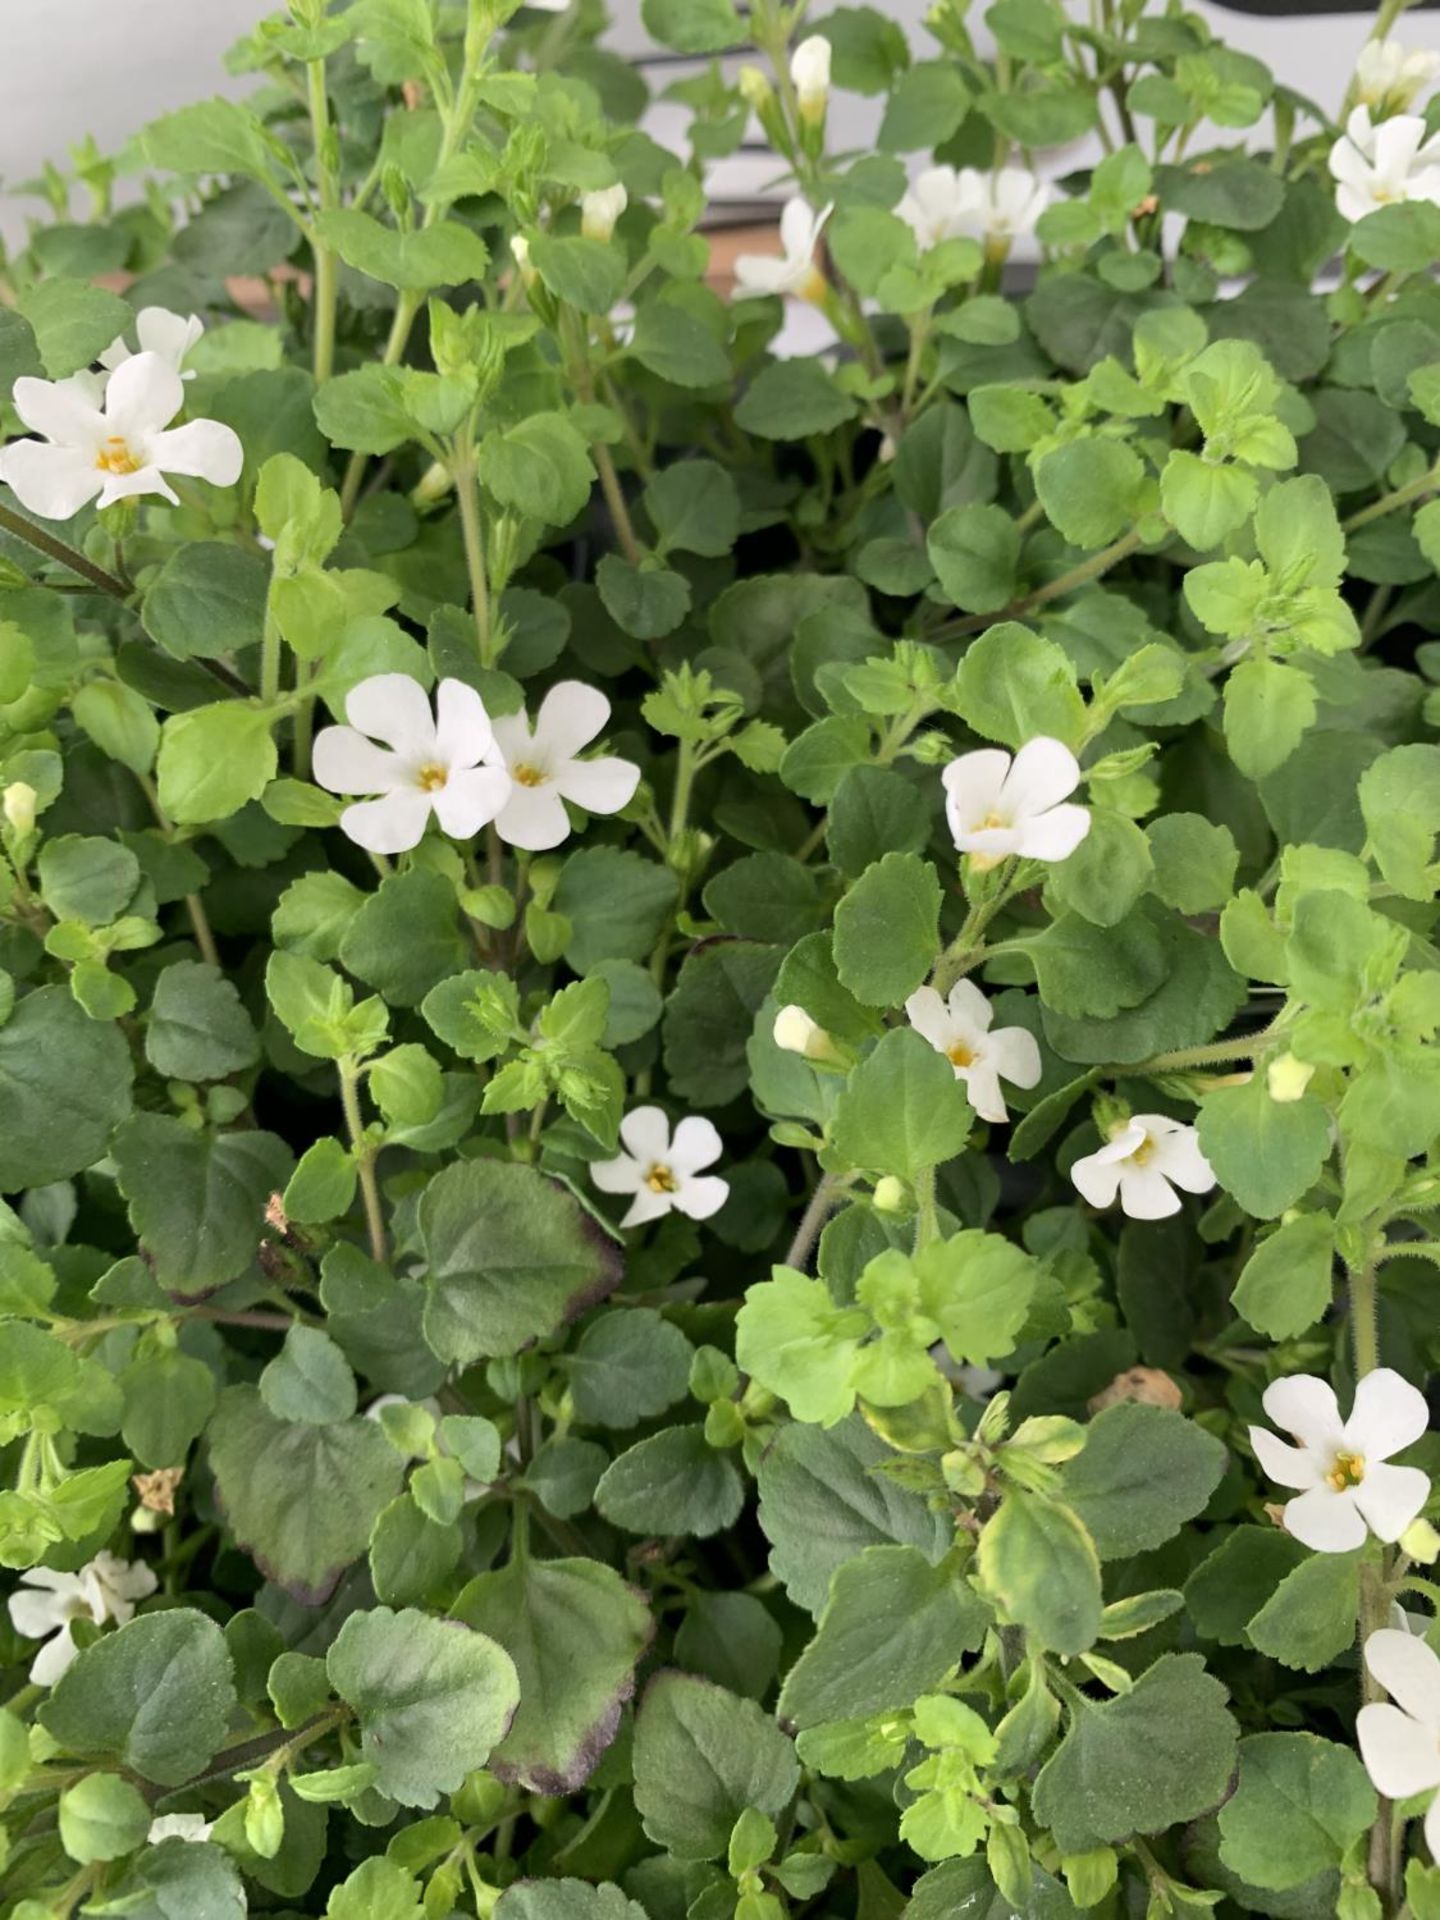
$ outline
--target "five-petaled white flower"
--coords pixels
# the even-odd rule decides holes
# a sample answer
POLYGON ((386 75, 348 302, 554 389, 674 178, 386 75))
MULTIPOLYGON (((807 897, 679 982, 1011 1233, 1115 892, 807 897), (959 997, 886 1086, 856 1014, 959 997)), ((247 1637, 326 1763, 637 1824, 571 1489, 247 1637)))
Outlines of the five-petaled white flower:
POLYGON ((1085 838, 1090 826, 1090 812, 1080 804, 1063 804, 1080 782, 1080 769, 1073 753, 1059 741, 1042 735, 1026 743, 1014 756, 999 748, 985 748, 966 753, 949 762, 943 773, 947 819, 958 851, 970 855, 975 868, 985 871, 1011 855, 1050 861, 1065 860, 1085 838))
MULTIPOLYGON (((194 379, 194 371, 185 369, 186 359, 205 331, 203 323, 197 315, 182 316, 162 307, 152 305, 141 309, 136 316, 135 329, 139 352, 153 352, 184 380, 194 379)), ((112 372, 134 356, 123 333, 98 357, 100 366, 112 372)))
POLYGON ((1421 93, 1432 87, 1440 73, 1440 55, 1427 49, 1413 49, 1392 38, 1372 39, 1363 46, 1356 65, 1355 97, 1364 105, 1382 112, 1400 112, 1411 106, 1421 93))
POLYGON ((591 1164, 591 1177, 603 1192, 634 1196, 621 1227, 644 1225, 676 1209, 696 1221, 710 1217, 725 1204, 730 1184, 718 1175, 705 1175, 702 1170, 718 1159, 723 1149, 719 1133, 708 1119, 693 1115, 682 1118, 672 1133, 667 1119, 660 1107, 644 1106, 632 1110, 620 1123, 620 1139, 625 1151, 612 1160, 591 1164))
POLYGON ((1024 167, 1002 166, 989 174, 970 168, 960 169, 959 186, 966 203, 964 217, 971 229, 990 241, 1008 242, 1020 235, 1032 232, 1050 200, 1049 185, 1024 167))
POLYGON ((18 1589, 9 1595, 7 1604, 14 1629, 25 1638, 44 1640, 29 1669, 29 1679, 39 1686, 53 1686, 80 1652, 71 1632, 71 1622, 82 1618, 100 1626, 111 1620, 122 1626, 134 1616, 136 1602, 156 1591, 158 1583, 153 1569, 144 1562, 129 1563, 104 1550, 77 1572, 61 1572, 39 1566, 21 1573, 18 1589))
POLYGON ((1342 1422, 1335 1393, 1326 1380, 1305 1374, 1274 1381, 1261 1399, 1266 1415, 1300 1444, 1293 1447, 1258 1425, 1249 1429, 1250 1442, 1264 1471, 1279 1484, 1300 1491, 1283 1509, 1283 1527, 1304 1544, 1319 1552, 1348 1552, 1364 1544, 1368 1530, 1385 1543, 1396 1541, 1419 1513, 1429 1495, 1430 1479, 1419 1468, 1389 1465, 1391 1456, 1416 1442, 1428 1428, 1428 1410, 1424 1395, 1394 1370, 1382 1367, 1365 1374, 1357 1384, 1350 1419, 1342 1422))
POLYGON ((148 1844, 156 1845, 171 1838, 191 1843, 203 1843, 209 1840, 214 1826, 199 1812, 178 1812, 157 1817, 151 1822, 147 1835, 148 1844))
POLYGON ((1103 1148, 1074 1162, 1069 1175, 1086 1201, 1097 1207, 1108 1207, 1118 1196, 1125 1215, 1149 1221, 1178 1213, 1181 1203, 1174 1186, 1198 1195, 1209 1191, 1216 1185, 1216 1175, 1200 1149, 1196 1129, 1159 1114, 1136 1114, 1116 1128, 1103 1148))
MULTIPOLYGON (((1362 1655, 1371 1674, 1391 1697, 1393 1704, 1373 1701, 1361 1707, 1355 1724, 1362 1759, 1376 1791, 1395 1802, 1440 1788, 1440 1660, 1425 1640, 1395 1627, 1376 1630, 1365 1641, 1362 1655)), ((1424 1836, 1432 1855, 1440 1855, 1440 1793, 1431 1800, 1424 1817, 1424 1836)))
POLYGON ((219 486, 232 486, 240 477, 245 453, 232 428, 210 420, 193 420, 175 429, 168 426, 184 404, 182 377, 155 352, 142 352, 127 359, 109 378, 101 406, 91 377, 52 382, 24 376, 14 382, 13 403, 23 423, 45 438, 16 440, 0 451, 0 475, 28 510, 43 519, 67 520, 93 499, 103 508, 127 497, 156 492, 175 505, 179 499, 164 477, 170 474, 203 478, 219 486))
POLYGON ((563 803, 567 800, 593 814, 614 814, 627 806, 638 786, 641 771, 634 763, 612 755, 582 761, 577 755, 604 729, 611 712, 609 699, 597 690, 574 680, 552 686, 542 702, 532 726, 523 712, 497 717, 492 722, 497 751, 513 784, 495 819, 497 833, 508 844, 526 851, 542 851, 560 845, 572 829, 563 803))
POLYGON ((824 118, 831 81, 831 43, 822 34, 812 34, 799 43, 793 51, 790 64, 790 73, 802 119, 815 123, 824 118))
POLYGON ((594 190, 581 195, 581 229, 583 237, 608 242, 613 235, 616 224, 628 205, 628 193, 622 183, 607 188, 594 190))
MULTIPOLYGON (((926 251, 943 241, 969 234, 973 228, 974 197, 952 165, 938 165, 921 171, 910 185, 896 208, 897 215, 909 225, 921 251, 926 251)), ((974 169, 965 169, 967 175, 974 174, 974 169)))
POLYGON ((374 674, 353 687, 344 700, 348 724, 324 729, 314 742, 313 770, 316 781, 332 793, 382 796, 346 807, 339 820, 343 831, 357 844, 376 854, 407 852, 420 843, 432 813, 446 835, 468 839, 497 816, 511 794, 511 781, 500 762, 491 722, 479 694, 463 682, 448 678, 438 684, 434 717, 429 698, 418 682, 403 673, 374 674))
POLYGON ((956 1078, 965 1083, 970 1104, 979 1117, 997 1124, 1009 1117, 1000 1086, 1002 1078, 1021 1088, 1035 1087, 1041 1076, 1042 1066, 1038 1043, 1028 1030, 1015 1026, 992 1031, 993 1009, 980 988, 964 978, 953 985, 946 1000, 929 985, 916 989, 904 1003, 909 1024, 952 1063, 956 1078))
POLYGON ((828 285, 814 258, 820 235, 832 209, 829 205, 817 214, 805 199, 796 196, 786 202, 781 215, 779 230, 782 255, 739 254, 735 259, 736 297, 767 295, 793 295, 814 301, 823 299, 828 285))
POLYGON ((1350 113, 1344 134, 1331 146, 1328 167, 1336 182, 1336 203, 1340 214, 1353 223, 1380 207, 1406 201, 1426 201, 1440 205, 1440 135, 1426 139, 1426 124, 1419 116, 1400 114, 1375 124, 1367 107, 1361 104, 1350 113))

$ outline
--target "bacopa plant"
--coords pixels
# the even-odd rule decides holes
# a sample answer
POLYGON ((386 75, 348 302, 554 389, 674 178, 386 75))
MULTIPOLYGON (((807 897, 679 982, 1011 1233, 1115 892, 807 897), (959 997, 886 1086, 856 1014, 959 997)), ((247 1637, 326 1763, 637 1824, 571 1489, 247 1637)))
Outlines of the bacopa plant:
POLYGON ((1440 1540, 1426 1381, 1440 1354, 1440 859, 1440 97, 1440 62, 1398 44, 1388 3, 1335 124, 1175 7, 993 0, 980 52, 962 0, 937 0, 920 47, 873 7, 645 0, 649 31, 683 56, 660 143, 594 1, 294 0, 231 55, 253 89, 167 114, 115 160, 82 146, 5 272, 0 317, 0 1217, 1 1911, 7 1920, 732 1920, 1060 1920, 1060 1916, 1440 1917, 1440 1540), (773 147, 779 230, 711 279, 706 174, 749 135, 773 147), (832 88, 869 96, 873 144, 844 154, 826 137, 832 88), (775 350, 798 301, 832 344, 793 358, 775 350), (1040 158, 1088 135, 1094 166, 1040 158))

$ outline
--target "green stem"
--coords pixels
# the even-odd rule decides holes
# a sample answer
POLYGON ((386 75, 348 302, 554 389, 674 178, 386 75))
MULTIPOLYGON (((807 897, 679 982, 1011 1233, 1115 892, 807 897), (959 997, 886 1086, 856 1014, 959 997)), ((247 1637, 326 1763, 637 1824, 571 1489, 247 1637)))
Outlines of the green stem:
POLYGON ((129 599, 131 590, 115 575, 94 563, 80 550, 37 526, 24 516, 0 504, 0 528, 84 578, 100 589, 123 601, 129 599))
POLYGON ((1178 1071, 1244 1059, 1253 1060, 1275 1034, 1280 1022, 1276 1020, 1253 1034, 1211 1044, 1159 1054, 1138 1064, 1114 1070, 1136 1076, 1164 1072, 1178 1071))
POLYGON ((1050 582, 1017 599, 998 612, 974 615, 949 623, 937 630, 937 638, 957 637, 983 630, 999 622, 1019 617, 1099 577, 1133 552, 1142 542, 1138 528, 1133 530, 1050 582))
POLYGON ((259 695, 262 702, 270 706, 278 700, 280 691, 282 648, 280 629, 274 615, 267 609, 263 632, 261 653, 259 695))
POLYGON ((1420 498, 1440 486, 1440 461, 1418 478, 1382 496, 1368 506, 1348 516, 1341 524, 1346 532, 1360 528, 1420 498))
POLYGON ((932 1165, 916 1172, 913 1183, 918 1203, 914 1243, 914 1251, 917 1255, 929 1244, 939 1237, 939 1231, 936 1189, 936 1170, 932 1165))
MULTIPOLYGON (((204 961, 218 970, 221 964, 213 933, 201 897, 197 894, 188 894, 183 899, 196 943, 204 961)), ((157 787, 149 775, 137 773, 136 777, 155 816, 158 826, 167 839, 174 840, 174 828, 160 804, 157 787)))
POLYGON ((1348 1282, 1350 1329, 1357 1380, 1375 1370, 1379 1364, 1378 1294, 1376 1268, 1372 1265, 1351 1272, 1348 1282))
MULTIPOLYGON (((395 366, 402 358, 422 302, 421 295, 401 292, 381 361, 384 366, 395 366)), ((369 458, 368 454, 358 451, 353 453, 347 467, 341 490, 341 505, 344 518, 348 521, 354 513, 369 458)))
MULTIPOLYGON (((337 263, 333 249, 316 237, 312 239, 314 266, 313 311, 313 373, 317 384, 328 380, 333 372, 337 297, 337 263)), ((321 210, 326 212, 338 206, 337 184, 325 155, 331 132, 325 81, 325 61, 321 59, 307 62, 307 89, 321 210)))
POLYGON ((472 463, 467 460, 456 464, 454 471, 456 492, 480 663, 483 668, 493 667, 493 634, 477 480, 472 463))
MULTIPOLYGON (((1377 1680, 1371 1675, 1363 1657, 1364 1648, 1371 1634, 1389 1625, 1392 1593, 1381 1566, 1361 1565, 1359 1644, 1362 1705, 1384 1700, 1387 1696, 1377 1680)), ((1368 1879, 1387 1910, 1391 1912, 1398 1872, 1396 1827, 1392 1802, 1381 1795, 1370 1834, 1368 1853, 1368 1879)))
POLYGON ((829 1174, 824 1174, 817 1183, 786 1254, 785 1265, 803 1270, 822 1231, 829 1214, 838 1201, 843 1189, 829 1174))
POLYGON ((348 1134, 354 1155, 361 1189, 371 1254, 377 1264, 384 1264, 387 1258, 387 1247, 383 1213, 375 1171, 375 1149, 366 1140, 358 1093, 358 1076, 355 1063, 349 1059, 338 1062, 342 1106, 348 1134))
POLYGON ((929 984, 943 997, 981 958, 985 952, 984 931, 1015 890, 1012 873, 1003 873, 993 893, 972 905, 959 934, 934 967, 929 984))

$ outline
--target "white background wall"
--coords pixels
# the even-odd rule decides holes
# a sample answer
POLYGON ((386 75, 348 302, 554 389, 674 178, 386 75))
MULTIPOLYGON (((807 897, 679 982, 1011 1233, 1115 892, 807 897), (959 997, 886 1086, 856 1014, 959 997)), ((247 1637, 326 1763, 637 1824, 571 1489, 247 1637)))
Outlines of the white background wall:
MULTIPOLYGON (((110 151, 156 113, 220 91, 243 91, 247 83, 228 80, 220 61, 231 40, 276 6, 279 0, 0 0, 0 230, 12 236, 23 227, 24 202, 13 191, 48 158, 63 161, 68 142, 89 131, 110 151)), ((1334 110, 1371 17, 1362 12, 1270 21, 1198 2, 1225 39, 1266 59, 1285 80, 1334 110)), ((1440 12, 1429 10, 1405 17, 1401 33, 1410 44, 1440 47, 1440 12)), ((638 0, 610 0, 627 49, 643 45, 638 0)), ((883 9, 915 32, 928 0, 882 0, 883 9)), ((858 115, 852 134, 842 123, 834 130, 840 143, 862 143, 874 108, 851 102, 858 115)), ((811 0, 815 18, 829 10, 829 0, 811 0)))

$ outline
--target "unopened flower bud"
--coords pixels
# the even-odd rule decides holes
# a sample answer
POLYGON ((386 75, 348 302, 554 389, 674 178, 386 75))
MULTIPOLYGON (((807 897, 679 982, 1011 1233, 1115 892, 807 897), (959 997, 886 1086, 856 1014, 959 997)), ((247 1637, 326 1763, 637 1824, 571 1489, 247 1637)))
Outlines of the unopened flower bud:
POLYGON ((773 91, 768 76, 757 66, 746 64, 740 68, 737 78, 738 89, 742 97, 751 108, 758 112, 769 106, 773 98, 773 91))
POLYGON ((789 1004, 779 1010, 773 1026, 774 1043, 783 1050, 795 1053, 813 1062, 837 1062, 842 1057, 831 1036, 799 1005, 789 1004))
POLYGON ((623 183, 610 187, 585 193, 581 201, 581 230, 585 238, 607 242, 612 238, 617 221, 628 206, 628 195, 623 183))
POLYGON ((1440 1534, 1432 1524, 1423 1518, 1416 1518, 1402 1534, 1399 1543, 1402 1552, 1418 1564, 1433 1565, 1440 1556, 1440 1534))
POLYGON ((1270 1097, 1276 1103, 1285 1104, 1297 1102, 1303 1097, 1315 1070, 1315 1066, 1288 1052, 1269 1062, 1266 1075, 1267 1086, 1270 1097))
POLYGON ((791 61, 791 78, 796 90, 800 115, 807 124, 816 125, 823 121, 827 109, 831 69, 831 48, 828 40, 819 34, 809 36, 795 48, 791 61))
POLYGON ((523 234, 512 235, 509 243, 512 256, 520 273, 523 284, 528 288, 534 284, 537 277, 536 271, 530 263, 530 254, 528 241, 523 234))
POLYGON ((35 826, 38 797, 35 788, 23 781, 17 781, 6 786, 3 793, 3 809, 6 820, 15 835, 22 838, 31 833, 35 826))
POLYGON ((874 1204, 877 1211, 889 1214, 902 1214, 910 1210, 910 1198, 904 1182, 894 1175, 885 1175, 877 1182, 874 1193, 874 1204))
POLYGON ((453 491, 454 481, 449 469, 442 462, 433 462, 411 492, 410 497, 412 504, 419 507, 435 504, 453 491))

